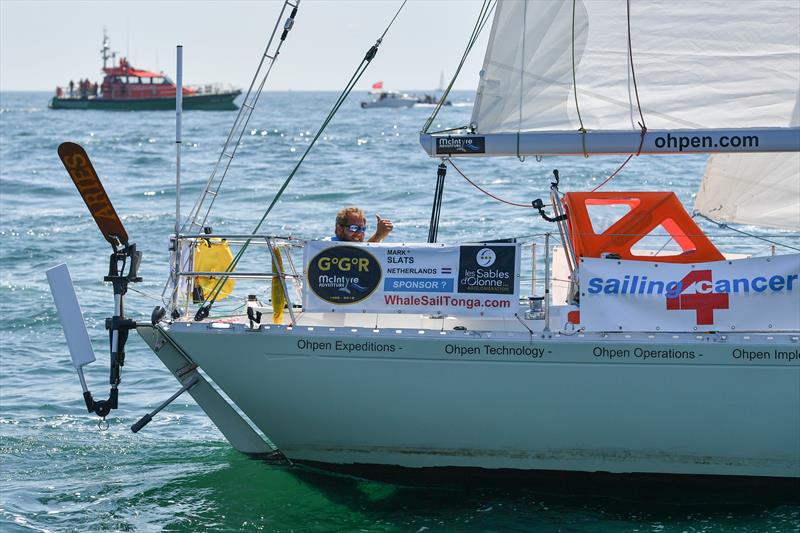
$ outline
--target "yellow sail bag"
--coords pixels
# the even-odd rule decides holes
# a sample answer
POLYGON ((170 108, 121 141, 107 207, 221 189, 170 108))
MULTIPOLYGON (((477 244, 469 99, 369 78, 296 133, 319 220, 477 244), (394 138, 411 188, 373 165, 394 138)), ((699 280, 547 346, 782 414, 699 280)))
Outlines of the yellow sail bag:
MULTIPOLYGON (((232 262, 233 256, 231 249, 225 239, 204 239, 197 243, 194 255, 194 271, 211 271, 224 272, 232 262)), ((195 301, 202 300, 210 296, 217 285, 220 275, 196 277, 194 283, 195 301)), ((217 301, 224 299, 232 293, 236 281, 229 277, 222 285, 216 298, 217 301)))

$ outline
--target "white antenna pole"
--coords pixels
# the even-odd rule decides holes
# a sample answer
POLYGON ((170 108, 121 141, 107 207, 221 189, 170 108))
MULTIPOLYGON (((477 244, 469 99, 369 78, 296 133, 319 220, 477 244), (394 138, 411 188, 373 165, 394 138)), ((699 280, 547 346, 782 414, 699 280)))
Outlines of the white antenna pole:
POLYGON ((181 242, 178 237, 179 237, 181 226, 181 214, 180 210, 181 198, 180 170, 181 164, 182 122, 182 45, 177 45, 176 105, 176 202, 174 256, 172 268, 173 272, 173 287, 171 303, 173 313, 177 308, 177 303, 179 288, 179 278, 178 274, 181 264, 181 242))
POLYGON ((180 230, 181 219, 180 218, 180 164, 181 160, 182 122, 182 45, 177 45, 177 73, 176 96, 176 211, 175 232, 177 237, 180 230))

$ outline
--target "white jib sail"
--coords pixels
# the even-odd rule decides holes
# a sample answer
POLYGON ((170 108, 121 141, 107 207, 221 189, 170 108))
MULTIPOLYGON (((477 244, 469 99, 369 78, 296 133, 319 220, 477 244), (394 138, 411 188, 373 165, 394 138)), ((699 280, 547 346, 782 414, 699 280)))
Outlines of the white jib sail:
POLYGON ((729 222, 800 231, 800 153, 777 153, 773 154, 715 154, 709 158, 702 184, 695 201, 694 211, 717 221, 729 222))
MULTIPOLYGON (((700 189, 695 200, 694 211, 717 221, 761 226, 796 231, 800 231, 800 152, 766 154, 713 154, 708 160, 700 189)), ((800 87, 798 87, 794 107, 789 125, 793 127, 800 126, 800 87)))
MULTIPOLYGON (((800 3, 796 0, 753 0, 732 2, 728 0, 630 0, 630 20, 633 63, 642 109, 648 129, 766 128, 787 126, 800 82, 800 3)), ((625 0, 575 0, 573 37, 573 1, 498 1, 472 117, 477 133, 552 131, 577 131, 582 125, 589 130, 639 130, 639 118, 628 52, 628 24, 625 0), (573 44, 575 82, 573 86, 573 44), (578 88, 576 107, 574 85, 578 88)))

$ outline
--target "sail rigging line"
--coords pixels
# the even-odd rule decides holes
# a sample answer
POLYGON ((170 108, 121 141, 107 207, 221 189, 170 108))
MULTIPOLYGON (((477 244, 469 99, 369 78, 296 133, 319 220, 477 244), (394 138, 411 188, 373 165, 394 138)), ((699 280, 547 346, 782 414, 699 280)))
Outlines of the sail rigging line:
MULTIPOLYGON (((634 156, 638 157, 641 153, 644 143, 647 130, 646 124, 638 93, 638 87, 636 79, 633 57, 632 46, 630 16, 630 0, 627 0, 626 4, 627 8, 627 26, 628 56, 629 62, 636 100, 637 108, 641 119, 638 123, 640 130, 640 142, 636 153, 629 155, 627 159, 621 164, 619 168, 600 184, 591 191, 593 193, 609 182, 621 171, 634 156)), ((577 90, 576 92, 576 107, 577 105, 577 90)), ((573 19, 573 33, 574 31, 574 17, 573 19)), ((574 67, 574 54, 573 56, 573 69, 574 67)), ((584 144, 584 152, 585 150, 585 142, 584 144)), ((586 153, 584 155, 588 157, 586 153)))
POLYGON ((640 102, 634 66, 632 47, 630 13, 630 0, 626 0, 627 18, 627 30, 628 52, 629 62, 636 100, 637 106, 641 120, 638 124, 642 130, 642 142, 640 145, 639 152, 641 152, 641 147, 644 140, 644 135, 647 131, 646 124, 640 102))
POLYGON ((712 223, 723 229, 729 229, 749 237, 755 238, 769 243, 774 245, 783 247, 800 252, 800 248, 766 238, 762 236, 746 232, 733 227, 725 223, 719 222, 700 213, 693 213, 691 218, 700 217, 711 223, 712 223))
POLYGON ((286 0, 276 20, 275 26, 268 42, 233 125, 225 142, 209 179, 195 206, 181 229, 194 225, 201 228, 206 224, 208 217, 229 169, 231 163, 235 155, 253 112, 257 104, 266 82, 279 56, 281 47, 285 41, 289 31, 292 27, 300 4, 300 0, 293 4, 286 0), (226 160, 223 167, 222 174, 215 189, 211 195, 211 199, 201 222, 198 225, 196 221, 224 158, 226 160), (293 8, 288 18, 285 22, 281 36, 274 52, 270 55, 270 48, 278 30, 283 15, 290 4, 293 8), (264 65, 265 59, 269 59, 269 63, 252 98, 253 88, 264 65), (228 153, 228 146, 238 130, 238 135, 232 151, 228 153))
POLYGON ((451 159, 446 160, 465 180, 483 193, 491 197, 496 200, 506 204, 518 207, 533 208, 533 205, 529 204, 522 204, 509 201, 503 199, 485 190, 479 186, 471 180, 453 163, 451 159))
MULTIPOLYGON (((637 108, 641 119, 638 123, 641 131, 641 138, 639 147, 635 155, 640 155, 644 143, 644 139, 647 131, 646 122, 644 118, 638 92, 638 85, 636 79, 632 48, 630 13, 630 0, 626 0, 626 4, 628 57, 636 100, 637 108)), ((586 135, 588 132, 583 123, 578 100, 577 81, 575 58, 575 21, 577 0, 573 0, 572 13, 572 23, 571 27, 572 35, 571 49, 573 89, 576 110, 580 126, 578 130, 581 134, 581 143, 585 158, 589 157, 586 145, 586 135)), ((627 159, 621 168, 627 163, 627 159)))
MULTIPOLYGON (((378 40, 379 44, 381 42, 393 24, 403 8, 407 2, 407 0, 404 0, 400 7, 395 14, 378 40)), ((374 53, 373 56, 374 58, 374 53)))
POLYGON ((136 287, 129 286, 128 289, 129 291, 137 293, 142 296, 153 300, 159 302, 163 302, 162 297, 134 288, 136 287))
POLYGON ((581 140, 583 152, 585 158, 589 157, 586 147, 586 135, 587 131, 583 124, 578 101, 578 95, 576 77, 575 54, 575 21, 577 0, 573 0, 572 10, 571 39, 572 76, 573 80, 573 90, 576 109, 580 125, 579 131, 581 134, 581 140))
POLYGON ((638 157, 641 153, 644 143, 647 130, 646 124, 638 93, 638 87, 636 79, 633 57, 632 48, 630 14, 630 0, 627 0, 626 4, 627 8, 627 24, 628 54, 629 62, 636 100, 637 108, 641 119, 638 123, 640 130, 640 142, 636 153, 631 155, 622 163, 618 169, 599 185, 590 192, 595 192, 615 177, 627 164, 634 156, 638 157))
POLYGON ((667 241, 655 252, 654 257, 658 257, 661 253, 674 239, 674 237, 670 235, 667 241))
MULTIPOLYGON (((596 187, 589 192, 595 192, 607 183, 611 181, 627 164, 634 156, 639 154, 630 154, 620 166, 609 176, 600 184, 596 187)), ((641 143, 640 145, 640 151, 641 149, 641 143)))
POLYGON ((460 61, 452 78, 435 107, 430 116, 424 124, 421 133, 426 134, 441 109, 455 82, 468 56, 495 8, 496 4, 496 0, 484 0, 474 27, 460 61))
MULTIPOLYGON (((293 25, 301 0, 285 0, 276 20, 274 27, 233 124, 225 141, 212 171, 202 191, 179 230, 183 232, 195 225, 199 228, 204 227, 217 196, 249 122, 251 116, 257 104, 264 86, 280 53, 281 48, 293 25), (270 49, 280 26, 281 21, 288 7, 292 8, 289 17, 285 20, 280 38, 274 52, 270 56, 270 49), (201 222, 196 223, 206 198, 210 193, 211 199, 201 222), (269 66, 263 74, 254 94, 253 89, 263 68, 266 59, 269 59, 269 66), (220 166, 224 167, 215 188, 211 191, 215 179, 219 175, 220 166), (235 136, 236 140, 233 150, 229 153, 228 149, 235 136), (228 158, 223 165, 223 158, 228 158)), ((162 292, 162 300, 167 306, 165 296, 170 283, 168 278, 162 292)), ((171 300, 179 288, 180 283, 175 283, 171 295, 171 300)))
MULTIPOLYGON (((308 155, 317 141, 340 108, 375 56, 382 41, 408 0, 403 0, 401 5, 381 35, 369 49, 357 67, 329 113, 299 160, 274 197, 264 214, 251 233, 254 237, 257 233, 308 155)), ((216 283, 199 308, 194 319, 198 321, 208 316, 209 310, 216 300, 229 276, 222 276, 218 278, 216 283)), ((251 243, 252 238, 247 238, 224 272, 232 272, 251 243)))
POLYGON ((527 10, 528 4, 526 1, 523 6, 522 29, 522 44, 520 58, 519 102, 518 109, 518 123, 516 139, 516 156, 520 162, 525 162, 525 156, 520 156, 520 136, 522 121, 523 100, 525 69, 525 58, 527 26, 527 10))
POLYGON ((464 131, 468 130, 470 126, 469 125, 465 125, 463 126, 455 127, 442 130, 439 130, 434 132, 430 132, 431 135, 439 134, 444 133, 455 131, 464 130, 464 131))
POLYGON ((630 154, 620 166, 607 178, 603 182, 589 192, 595 192, 603 186, 612 180, 627 164, 634 156, 638 157, 641 153, 645 138, 645 135, 648 129, 640 123, 640 125, 642 128, 640 135, 640 142, 638 150, 635 154, 630 154))

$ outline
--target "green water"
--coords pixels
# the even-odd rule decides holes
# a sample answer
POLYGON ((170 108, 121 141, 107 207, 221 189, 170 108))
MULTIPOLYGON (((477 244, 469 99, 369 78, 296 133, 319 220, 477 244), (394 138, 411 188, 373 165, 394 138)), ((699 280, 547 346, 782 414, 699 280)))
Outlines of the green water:
MULTIPOLYGON (((87 415, 43 271, 63 261, 69 264, 98 358, 87 370, 87 382, 98 398, 107 396, 107 337, 102 322, 112 311, 111 289, 100 281, 106 272, 108 250, 57 157, 56 146, 67 139, 84 144, 131 236, 144 253, 142 292, 128 294, 127 313, 146 322, 167 273, 166 243, 174 218, 174 115, 168 112, 116 113, 47 110, 47 93, 1 93, 0 102, 0 531, 396 531, 407 532, 492 531, 800 531, 800 488, 743 487, 731 484, 670 486, 657 483, 493 480, 489 483, 469 477, 434 486, 408 486, 329 474, 250 459, 234 451, 194 403, 184 396, 134 436, 128 426, 178 389, 175 380, 135 334, 130 339, 118 410, 111 416, 109 431, 99 431, 94 417, 87 415)), ((334 214, 343 205, 357 202, 369 212, 393 217, 396 235, 412 242, 425 240, 437 163, 427 158, 418 147, 417 132, 430 110, 361 110, 356 97, 345 106, 268 221, 265 231, 314 239, 331 234, 334 214)), ((235 161, 212 223, 218 231, 249 232, 337 96, 331 93, 270 93, 265 95, 235 161)), ((465 162, 462 167, 477 183, 506 199, 521 202, 545 196, 553 167, 561 168, 564 187, 576 190, 601 182, 623 159, 611 158, 553 158, 521 164, 515 159, 465 162)), ((525 210, 509 210, 455 177, 447 179, 439 238, 450 241, 521 236, 543 232, 543 223, 525 210)), ((208 175, 233 118, 229 112, 185 113, 183 171, 187 207, 208 175)), ((703 157, 644 157, 636 158, 614 182, 621 188, 672 189, 689 206, 704 165, 703 157)), ((471 107, 455 105, 447 124, 467 123, 471 107)), ((456 103, 470 95, 454 95, 456 103)))

